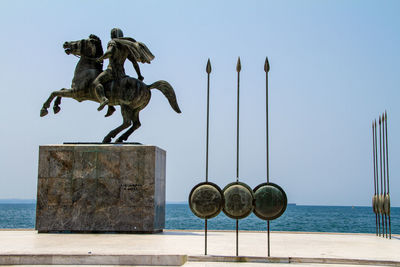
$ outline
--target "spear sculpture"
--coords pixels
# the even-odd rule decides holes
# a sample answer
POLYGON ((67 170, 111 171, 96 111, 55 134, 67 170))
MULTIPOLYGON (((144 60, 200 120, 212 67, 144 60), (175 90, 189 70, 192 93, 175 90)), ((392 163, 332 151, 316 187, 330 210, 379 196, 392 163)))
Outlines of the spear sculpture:
POLYGON ((386 164, 385 143, 385 129, 384 125, 385 119, 384 112, 382 115, 382 139, 383 143, 382 145, 383 157, 382 155, 383 161, 383 176, 384 186, 383 188, 384 192, 382 200, 383 200, 383 205, 384 221, 385 227, 384 236, 386 233, 386 238, 388 237, 387 228, 387 214, 386 191, 387 186, 386 185, 386 164))
MULTIPOLYGON (((269 183, 269 128, 269 124, 268 117, 269 119, 268 110, 268 73, 270 69, 269 61, 267 56, 265 62, 264 66, 264 70, 266 74, 266 169, 267 183, 269 183)), ((270 257, 270 222, 271 221, 267 220, 267 241, 268 257, 270 257)))
POLYGON ((391 239, 391 227, 390 208, 390 197, 389 180, 389 176, 388 151, 388 146, 387 127, 387 113, 385 110, 385 130, 386 148, 386 168, 387 186, 387 194, 385 197, 385 199, 387 203, 387 213, 389 221, 389 239, 391 239))
MULTIPOLYGON (((239 108, 240 88, 240 78, 241 64, 240 57, 238 57, 237 66, 236 64, 237 78, 237 128, 237 132, 236 136, 237 138, 236 143, 237 147, 236 162, 236 182, 239 182, 239 108)), ((239 230, 239 221, 240 220, 236 219, 236 256, 238 256, 239 230)))
POLYGON ((375 213, 376 223, 376 234, 378 237, 378 217, 376 207, 376 194, 377 196, 376 187, 376 174, 375 157, 375 146, 374 129, 374 122, 372 122, 372 128, 373 146, 373 162, 374 180, 374 195, 372 201, 373 212, 375 213))
POLYGON ((380 220, 380 202, 379 187, 379 183, 378 166, 378 162, 377 143, 377 127, 376 118, 375 121, 374 125, 375 137, 375 157, 376 175, 376 186, 377 190, 376 205, 376 210, 378 214, 378 229, 379 237, 381 233, 380 220))
MULTIPOLYGON (((208 59, 206 67, 207 77, 207 118, 206 137, 206 182, 208 182, 208 165, 209 145, 209 98, 210 80, 211 66, 210 59, 208 59)), ((207 219, 205 219, 205 255, 207 255, 207 219)))
POLYGON ((379 128, 380 146, 380 179, 381 187, 379 199, 379 210, 381 215, 382 231, 382 237, 384 237, 384 231, 385 233, 384 226, 385 228, 384 221, 384 213, 383 206, 384 202, 383 195, 383 182, 382 163, 382 134, 381 125, 382 119, 381 121, 381 116, 379 116, 379 128))

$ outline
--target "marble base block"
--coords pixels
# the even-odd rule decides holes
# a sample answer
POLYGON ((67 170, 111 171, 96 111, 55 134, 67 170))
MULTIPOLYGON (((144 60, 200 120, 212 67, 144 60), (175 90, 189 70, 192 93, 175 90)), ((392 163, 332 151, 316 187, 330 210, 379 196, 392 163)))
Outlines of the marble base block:
POLYGON ((39 162, 36 219, 36 228, 39 233, 48 232, 116 232, 151 233, 160 232, 165 226, 165 182, 166 152, 156 146, 134 145, 75 145, 45 145, 39 147, 39 162))

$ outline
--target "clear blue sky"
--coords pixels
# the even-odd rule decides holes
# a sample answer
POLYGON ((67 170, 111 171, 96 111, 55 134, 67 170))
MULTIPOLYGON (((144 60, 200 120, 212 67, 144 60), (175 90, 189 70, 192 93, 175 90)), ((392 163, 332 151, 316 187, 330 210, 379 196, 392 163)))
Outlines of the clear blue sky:
MULTIPOLYGON (((145 43, 156 57, 151 65, 140 65, 147 84, 162 79, 169 81, 175 89, 183 113, 179 115, 172 110, 162 93, 154 91, 150 104, 141 113, 142 127, 128 140, 159 146, 167 151, 167 201, 184 201, 195 184, 205 179, 206 62, 210 57, 213 70, 211 79, 210 164, 210 180, 223 187, 235 179, 235 162, 236 62, 239 55, 242 62, 241 82, 240 179, 253 187, 265 181, 265 77, 263 66, 266 55, 270 60, 270 169, 271 181, 281 185, 287 193, 290 202, 301 204, 340 205, 370 205, 373 188, 371 121, 387 108, 389 118, 389 150, 392 204, 400 207, 399 135, 400 108, 399 103, 400 67, 400 1, 392 1, 138 1, 4 1, 0 2, 1 53, 0 75, 2 102, 0 106, 1 127, 0 136, 0 198, 35 198, 37 181, 38 146, 44 144, 57 144, 66 141, 100 141, 113 128, 122 123, 119 111, 106 120, 96 109, 99 104, 63 99, 60 114, 39 118, 39 110, 51 91, 70 86, 77 58, 65 54, 62 48, 63 42, 85 38, 92 33, 98 35, 106 46, 111 28, 120 27, 125 34, 145 43)), ((137 76, 128 62, 125 69, 129 75, 137 76)))

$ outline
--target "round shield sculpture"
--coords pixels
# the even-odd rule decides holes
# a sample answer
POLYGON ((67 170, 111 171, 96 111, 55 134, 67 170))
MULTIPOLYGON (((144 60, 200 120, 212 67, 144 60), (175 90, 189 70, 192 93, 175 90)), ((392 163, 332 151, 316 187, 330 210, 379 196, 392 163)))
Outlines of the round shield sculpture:
POLYGON ((223 190, 223 195, 225 200, 222 211, 229 217, 233 219, 241 219, 246 217, 252 213, 254 206, 253 204, 254 200, 254 194, 250 187, 244 183, 240 182, 234 182, 227 185, 223 190))
POLYGON ((261 219, 266 220, 273 220, 279 217, 283 214, 286 209, 287 205, 287 198, 286 194, 282 188, 276 184, 272 183, 263 183, 254 188, 255 200, 254 214, 261 219))
POLYGON ((218 215, 222 209, 223 203, 223 194, 219 186, 213 183, 209 182, 203 182, 196 185, 191 191, 189 195, 189 206, 192 212, 198 217, 204 219, 209 219, 214 217, 218 215))
POLYGON ((390 215, 390 195, 388 194, 387 193, 384 197, 384 203, 383 207, 384 205, 383 211, 384 209, 384 214, 389 215, 390 215))

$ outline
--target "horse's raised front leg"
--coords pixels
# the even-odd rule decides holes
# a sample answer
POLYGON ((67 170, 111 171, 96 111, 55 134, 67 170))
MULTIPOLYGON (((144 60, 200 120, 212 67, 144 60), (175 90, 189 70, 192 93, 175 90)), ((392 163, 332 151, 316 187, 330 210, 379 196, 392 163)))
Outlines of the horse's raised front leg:
POLYGON ((62 99, 61 97, 57 97, 54 102, 53 107, 54 114, 56 114, 60 111, 60 107, 59 106, 61 103, 61 99, 62 99))
POLYGON ((139 120, 139 111, 141 110, 136 110, 133 112, 133 116, 131 117, 132 123, 132 124, 131 128, 130 128, 118 138, 116 142, 121 142, 126 141, 133 132, 141 126, 141 124, 139 120))
POLYGON ((123 117, 123 121, 122 125, 118 126, 118 127, 111 131, 104 137, 103 142, 104 143, 110 143, 112 138, 113 138, 119 133, 123 130, 127 128, 131 125, 131 117, 130 119, 131 110, 129 107, 125 106, 121 106, 121 112, 123 117))
POLYGON ((49 97, 43 105, 43 106, 40 112, 40 116, 42 117, 48 114, 48 113, 47 109, 49 108, 52 101, 55 97, 67 97, 72 98, 73 96, 73 91, 72 89, 68 89, 64 88, 62 89, 57 91, 53 91, 50 95, 49 97))

